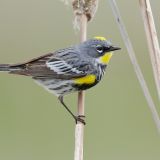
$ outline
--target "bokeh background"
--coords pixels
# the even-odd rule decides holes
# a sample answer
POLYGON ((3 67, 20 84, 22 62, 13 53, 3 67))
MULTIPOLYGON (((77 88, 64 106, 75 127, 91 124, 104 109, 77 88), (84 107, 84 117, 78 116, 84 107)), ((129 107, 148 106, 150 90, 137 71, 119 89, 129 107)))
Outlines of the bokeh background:
MULTIPOLYGON (((97 13, 93 21, 88 24, 88 37, 90 38, 98 35, 106 37, 122 48, 112 59, 106 75, 100 84, 86 92, 86 105, 85 112, 87 124, 85 128, 84 160, 103 160, 107 159, 112 160, 160 160, 160 136, 157 131, 141 89, 134 72, 127 53, 111 11, 108 1, 100 1, 97 13)), ((0 160, 51 160, 55 159, 62 160, 69 160, 73 159, 74 149, 74 131, 75 125, 72 118, 66 112, 55 97, 36 84, 28 77, 9 75, 5 73, 0 73, 0 160)), ((79 34, 73 30, 73 15, 71 6, 66 6, 59 0, 47 0, 43 1, 35 0, 0 0, 0 63, 9 63, 22 62, 31 58, 75 44, 79 42, 79 34)), ((131 1, 123 0, 117 2, 118 3, 129 34, 134 46, 138 60, 155 103, 160 114, 160 104, 157 96, 153 78, 151 65, 142 21, 138 3, 138 0, 131 1)), ((157 28, 158 35, 160 35, 160 13, 159 8, 160 4, 160 0, 152 0, 151 2, 157 28)), ((76 112, 77 94, 73 94, 66 97, 66 102, 72 110, 76 112)))

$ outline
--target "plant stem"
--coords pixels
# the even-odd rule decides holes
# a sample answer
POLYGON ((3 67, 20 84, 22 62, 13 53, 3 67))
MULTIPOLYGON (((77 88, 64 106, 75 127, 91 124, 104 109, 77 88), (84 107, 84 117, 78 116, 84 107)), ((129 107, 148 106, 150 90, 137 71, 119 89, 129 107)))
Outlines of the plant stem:
POLYGON ((160 132, 160 121, 159 116, 154 103, 144 78, 139 65, 137 61, 133 47, 128 34, 124 24, 121 17, 120 12, 118 8, 117 4, 115 0, 109 0, 113 13, 113 14, 115 18, 120 31, 122 37, 128 51, 129 56, 135 72, 140 84, 142 90, 147 102, 153 118, 159 132, 160 132))
MULTIPOLYGON (((75 145, 74 160, 83 160, 83 146, 84 128, 84 124, 80 122, 78 122, 75 127, 75 145)), ((86 40, 87 30, 87 19, 86 15, 82 14, 81 16, 80 23, 80 41, 82 42, 86 40)), ((84 103, 85 95, 84 91, 82 91, 78 93, 78 115, 84 115, 84 103)))
POLYGON ((150 56, 153 70, 156 86, 159 98, 160 101, 160 49, 157 36, 156 30, 154 22, 154 20, 149 0, 139 0, 140 7, 142 15, 142 17, 144 24, 145 31, 147 39, 149 51, 150 51, 150 56))

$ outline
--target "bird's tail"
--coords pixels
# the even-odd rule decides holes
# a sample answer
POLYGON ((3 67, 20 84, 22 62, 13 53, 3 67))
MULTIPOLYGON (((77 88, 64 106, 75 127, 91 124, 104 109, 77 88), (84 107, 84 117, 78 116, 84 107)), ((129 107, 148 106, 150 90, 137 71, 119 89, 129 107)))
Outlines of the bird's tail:
POLYGON ((0 72, 8 72, 14 74, 21 74, 20 71, 23 71, 25 64, 0 64, 0 72))
POLYGON ((10 65, 8 64, 0 64, 0 72, 9 72, 10 70, 10 65))

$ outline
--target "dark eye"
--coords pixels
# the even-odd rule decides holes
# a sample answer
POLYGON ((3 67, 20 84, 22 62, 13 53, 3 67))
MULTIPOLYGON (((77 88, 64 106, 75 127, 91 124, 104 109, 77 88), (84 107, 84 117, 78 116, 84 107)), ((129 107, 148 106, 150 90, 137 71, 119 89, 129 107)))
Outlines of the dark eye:
POLYGON ((103 46, 99 45, 98 46, 97 44, 96 49, 99 53, 103 53, 104 49, 103 46))

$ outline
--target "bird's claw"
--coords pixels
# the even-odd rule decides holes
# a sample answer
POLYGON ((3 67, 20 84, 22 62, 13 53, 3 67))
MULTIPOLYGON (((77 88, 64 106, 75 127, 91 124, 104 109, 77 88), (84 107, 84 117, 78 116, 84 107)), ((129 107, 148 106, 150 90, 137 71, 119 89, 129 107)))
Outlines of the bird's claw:
POLYGON ((75 116, 76 125, 79 121, 80 122, 85 125, 86 123, 84 119, 86 117, 83 115, 77 115, 79 116, 75 116))

